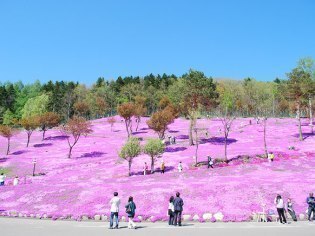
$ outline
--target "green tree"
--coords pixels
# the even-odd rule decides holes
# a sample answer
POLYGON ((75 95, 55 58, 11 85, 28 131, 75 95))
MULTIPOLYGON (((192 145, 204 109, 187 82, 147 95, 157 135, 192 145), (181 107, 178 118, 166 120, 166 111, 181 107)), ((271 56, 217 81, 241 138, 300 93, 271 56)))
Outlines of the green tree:
POLYGON ((4 114, 3 117, 3 124, 6 125, 10 125, 14 124, 14 119, 15 119, 14 115, 10 109, 7 109, 4 114))
POLYGON ((140 155, 141 151, 141 148, 139 139, 135 137, 129 137, 127 142, 128 143, 124 144, 119 153, 119 157, 127 161, 128 163, 128 173, 130 177, 131 175, 131 166, 134 158, 140 155))
POLYGON ((144 153, 148 154, 151 158, 151 173, 153 174, 155 172, 154 165, 157 158, 160 155, 164 152, 165 146, 160 139, 155 139, 149 138, 151 139, 148 139, 144 147, 144 153))
POLYGON ((189 129, 189 144, 194 146, 193 137, 193 129, 195 125, 196 121, 196 115, 198 111, 202 108, 207 108, 212 107, 215 103, 216 98, 217 99, 218 95, 216 91, 216 86, 211 77, 206 77, 201 71, 190 70, 189 73, 183 76, 185 86, 183 91, 184 95, 184 100, 182 101, 185 115, 189 118, 190 122, 189 129))
POLYGON ((49 101, 49 97, 47 94, 43 94, 29 99, 28 100, 25 104, 22 110, 22 118, 26 118, 27 117, 41 115, 47 111, 49 101))
POLYGON ((27 134, 27 143, 26 147, 30 146, 29 145, 30 140, 31 136, 34 131, 35 130, 40 126, 39 117, 40 116, 29 116, 22 118, 19 123, 25 130, 27 134))
POLYGON ((298 121, 299 137, 300 141, 303 141, 303 137, 301 123, 301 109, 303 105, 309 98, 309 96, 314 90, 313 84, 310 73, 298 67, 294 68, 291 72, 287 74, 288 78, 289 78, 287 86, 287 97, 293 101, 294 101, 296 110, 296 116, 298 121))

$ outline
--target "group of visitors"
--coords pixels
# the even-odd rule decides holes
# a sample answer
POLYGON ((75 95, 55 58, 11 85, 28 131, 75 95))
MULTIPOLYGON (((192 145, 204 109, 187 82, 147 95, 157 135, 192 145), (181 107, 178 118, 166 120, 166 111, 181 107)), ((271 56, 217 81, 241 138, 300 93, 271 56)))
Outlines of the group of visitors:
POLYGON ((169 144, 176 144, 176 137, 174 136, 170 136, 169 134, 168 139, 169 144))
POLYGON ((178 191, 176 194, 176 197, 172 196, 170 197, 168 209, 169 220, 168 224, 171 225, 177 226, 182 226, 181 222, 183 207, 184 203, 182 197, 181 199, 180 194, 178 191))
MULTIPOLYGON (((0 176, 0 186, 4 186, 5 184, 6 175, 3 174, 5 173, 1 173, 0 176)), ((15 186, 19 184, 19 178, 20 177, 16 176, 15 177, 13 180, 13 186, 15 186)))
MULTIPOLYGON (((274 202, 276 206, 279 217, 280 224, 281 223, 286 224, 287 222, 285 215, 285 212, 287 208, 287 211, 290 215, 293 221, 297 221, 297 219, 295 211, 294 211, 292 199, 288 198, 287 201, 286 206, 285 205, 283 200, 280 194, 278 194, 275 199, 274 202)), ((308 220, 311 221, 315 220, 315 201, 314 194, 312 193, 310 193, 306 200, 306 202, 308 205, 308 220)))
MULTIPOLYGON (((182 198, 180 197, 180 193, 178 192, 177 191, 176 196, 177 197, 171 196, 169 203, 168 209, 169 221, 169 225, 180 226, 182 226, 181 220, 182 216, 183 207, 184 203, 182 198)), ((118 229, 119 227, 119 210, 120 204, 121 202, 119 197, 118 196, 118 192, 114 192, 113 197, 110 201, 110 225, 109 229, 118 229), (115 222, 115 227, 114 224, 114 220, 115 222)), ((126 205, 125 206, 125 210, 127 214, 128 218, 128 229, 136 229, 136 225, 134 221, 135 214, 136 210, 136 205, 133 200, 133 196, 130 196, 126 205)))

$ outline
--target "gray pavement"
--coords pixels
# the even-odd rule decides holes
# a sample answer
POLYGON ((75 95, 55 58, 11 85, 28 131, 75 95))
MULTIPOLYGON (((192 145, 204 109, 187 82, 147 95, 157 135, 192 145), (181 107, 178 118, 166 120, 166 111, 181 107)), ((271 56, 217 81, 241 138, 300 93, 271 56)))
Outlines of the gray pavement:
POLYGON ((58 221, 46 220, 11 218, 0 218, 0 235, 3 236, 72 236, 91 236, 114 235, 126 235, 130 236, 135 235, 144 235, 153 236, 164 235, 162 236, 170 235, 174 236, 179 235, 183 236, 190 235, 241 236, 251 235, 258 236, 294 236, 315 236, 315 223, 304 222, 306 221, 282 225, 274 222, 268 223, 256 223, 252 222, 238 223, 186 223, 181 227, 170 227, 164 223, 138 223, 139 228, 135 230, 128 229, 126 223, 120 223, 121 228, 117 230, 109 230, 107 222, 92 222, 58 221))

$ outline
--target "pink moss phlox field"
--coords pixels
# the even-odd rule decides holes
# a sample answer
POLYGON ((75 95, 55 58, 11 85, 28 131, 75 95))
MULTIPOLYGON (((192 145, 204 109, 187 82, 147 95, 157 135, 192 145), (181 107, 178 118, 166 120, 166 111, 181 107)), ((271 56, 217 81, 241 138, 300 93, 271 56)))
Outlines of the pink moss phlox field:
MULTIPOLYGON (((306 208, 305 199, 308 193, 315 190, 314 184, 315 176, 314 168, 315 164, 315 138, 310 132, 307 119, 303 119, 304 142, 299 142, 297 123, 295 119, 268 119, 267 132, 268 150, 275 153, 275 161, 271 163, 263 156, 264 152, 263 139, 263 127, 259 124, 248 125, 250 118, 238 119, 234 122, 228 141, 228 163, 221 162, 215 165, 213 170, 206 167, 207 155, 220 160, 224 157, 224 142, 220 119, 197 119, 197 127, 209 129, 208 136, 201 134, 198 155, 199 167, 194 167, 195 146, 188 146, 188 133, 189 121, 180 118, 170 125, 166 135, 176 136, 176 144, 168 145, 164 153, 155 163, 158 172, 163 159, 166 167, 165 174, 156 173, 143 176, 143 168, 144 162, 150 163, 150 159, 145 153, 134 159, 132 166, 132 176, 128 177, 128 163, 118 157, 118 152, 127 139, 124 122, 115 123, 112 131, 105 118, 92 121, 94 133, 86 137, 82 137, 74 148, 72 159, 67 158, 68 146, 66 138, 58 129, 48 130, 45 141, 41 140, 41 132, 35 131, 31 138, 30 147, 26 149, 26 135, 23 131, 11 139, 11 154, 5 157, 6 140, 0 136, 0 167, 9 170, 5 186, 0 188, 0 215, 15 216, 21 215, 30 217, 49 218, 54 220, 66 218, 81 220, 85 217, 92 219, 97 215, 109 217, 109 201, 114 191, 118 191, 122 201, 120 216, 126 216, 124 206, 127 202, 129 196, 133 196, 137 207, 135 221, 150 221, 154 222, 168 219, 167 213, 168 201, 171 195, 175 195, 176 191, 180 192, 185 204, 183 214, 188 219, 193 220, 193 216, 198 215, 200 222, 204 222, 203 215, 207 213, 213 216, 205 221, 216 222, 215 213, 222 212, 224 222, 248 221, 254 213, 265 211, 271 213, 276 213, 273 201, 277 193, 282 194, 285 200, 289 197, 293 199, 297 214, 305 213, 306 208), (19 175, 19 186, 13 186, 13 177, 19 175), (177 164, 181 161, 183 166, 183 173, 178 173, 177 164), (32 177, 34 157, 37 161, 35 172, 36 176, 32 177)), ((159 137, 145 125, 147 118, 143 118, 138 131, 133 135, 140 138, 142 146, 149 137, 159 137)))

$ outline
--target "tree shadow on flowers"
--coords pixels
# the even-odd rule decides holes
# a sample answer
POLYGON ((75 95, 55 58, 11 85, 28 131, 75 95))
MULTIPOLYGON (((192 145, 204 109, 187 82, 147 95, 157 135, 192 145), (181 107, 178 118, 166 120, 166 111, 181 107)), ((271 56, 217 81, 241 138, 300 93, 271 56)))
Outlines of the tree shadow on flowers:
MULTIPOLYGON (((201 139, 200 144, 211 143, 209 144, 218 145, 224 145, 225 141, 224 137, 210 137, 212 138, 205 139, 201 139)), ((237 142, 237 140, 232 138, 228 138, 227 141, 227 145, 229 145, 233 143, 237 142)))
POLYGON ((19 155, 29 152, 26 150, 20 150, 22 151, 17 151, 10 154, 12 155, 19 155))
POLYGON ((35 144, 32 146, 38 148, 39 147, 43 147, 52 146, 52 143, 43 143, 39 144, 35 144))
POLYGON ((186 147, 174 147, 176 148, 170 147, 166 147, 165 150, 165 152, 176 152, 183 151, 187 149, 186 147))
POLYGON ((70 136, 64 135, 61 135, 57 136, 53 136, 45 138, 45 140, 64 140, 68 138, 70 136))
MULTIPOLYGON (((308 139, 307 138, 315 136, 315 133, 304 133, 306 132, 302 133, 303 139, 304 140, 308 139)), ((292 135, 293 137, 298 138, 299 138, 299 133, 292 135)))
POLYGON ((79 158, 78 156, 78 160, 80 158, 91 158, 102 157, 105 153, 106 155, 106 153, 94 151, 95 152, 86 153, 82 154, 79 158))

